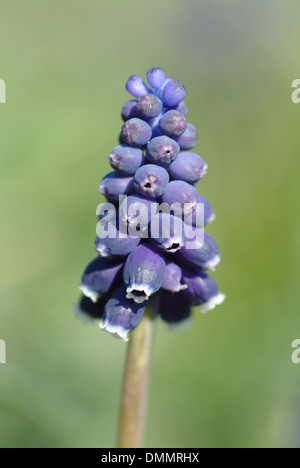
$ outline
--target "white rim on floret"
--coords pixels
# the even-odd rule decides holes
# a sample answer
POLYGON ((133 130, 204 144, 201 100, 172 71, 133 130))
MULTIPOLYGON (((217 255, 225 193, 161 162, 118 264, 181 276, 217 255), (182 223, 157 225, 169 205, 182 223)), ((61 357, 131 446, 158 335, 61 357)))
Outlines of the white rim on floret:
POLYGON ((100 294, 95 291, 92 290, 85 285, 83 284, 82 283, 79 287, 79 288, 85 296, 89 298, 94 303, 96 303, 98 300, 100 296, 100 294))
POLYGON ((111 334, 114 338, 118 338, 124 340, 122 341, 128 342, 129 339, 128 336, 129 331, 119 326, 111 325, 106 321, 101 323, 100 322, 99 326, 101 329, 111 334))
POLYGON ((201 312, 204 314, 211 310, 212 310, 218 305, 220 305, 225 301, 226 297, 224 294, 220 293, 218 295, 210 299, 210 300, 205 303, 201 305, 201 312))
POLYGON ((146 284, 138 284, 133 283, 132 285, 127 287, 126 292, 126 298, 129 299, 133 299, 136 303, 141 304, 149 299, 150 297, 154 292, 154 290, 150 285, 146 284), (136 291, 141 293, 144 295, 139 295, 134 293, 136 291))

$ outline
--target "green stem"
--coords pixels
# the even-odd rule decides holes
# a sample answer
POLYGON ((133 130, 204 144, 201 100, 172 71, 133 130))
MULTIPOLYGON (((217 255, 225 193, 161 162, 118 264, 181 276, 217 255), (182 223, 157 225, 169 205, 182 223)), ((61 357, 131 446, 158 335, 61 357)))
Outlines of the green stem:
POLYGON ((146 415, 149 380, 153 345, 156 326, 156 320, 149 307, 141 323, 130 335, 127 352, 126 363, 121 404, 119 432, 118 448, 143 448, 146 415))

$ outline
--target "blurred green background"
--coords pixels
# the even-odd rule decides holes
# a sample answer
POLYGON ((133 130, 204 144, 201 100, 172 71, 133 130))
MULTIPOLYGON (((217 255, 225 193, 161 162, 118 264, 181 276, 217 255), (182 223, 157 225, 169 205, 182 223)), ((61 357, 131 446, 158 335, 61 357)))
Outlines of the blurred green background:
POLYGON ((208 230, 218 241, 222 254, 222 263, 215 275, 227 299, 225 304, 203 317, 196 309, 193 328, 180 334, 171 334, 160 323, 155 347, 148 416, 147 447, 297 447, 300 442, 300 367, 291 363, 291 341, 300 337, 299 296, 299 236, 300 107, 291 102, 292 80, 300 78, 299 57, 299 1, 217 0, 112 1, 86 0, 12 0, 2 3, 0 21, 0 77, 7 83, 7 104, 0 106, 0 195, 1 217, 0 244, 1 271, 0 284, 0 336, 7 344, 7 365, 0 364, 0 447, 111 447, 115 445, 121 381, 126 346, 95 327, 85 326, 73 317, 73 306, 79 296, 77 288, 83 268, 93 258, 97 204, 102 201, 97 189, 102 177, 110 170, 106 157, 116 144, 121 123, 120 110, 126 99, 125 82, 130 74, 145 75, 149 67, 162 66, 168 74, 182 80, 188 89, 189 120, 200 129, 197 150, 209 164, 209 175, 201 182, 200 193, 212 200, 218 219, 208 230))

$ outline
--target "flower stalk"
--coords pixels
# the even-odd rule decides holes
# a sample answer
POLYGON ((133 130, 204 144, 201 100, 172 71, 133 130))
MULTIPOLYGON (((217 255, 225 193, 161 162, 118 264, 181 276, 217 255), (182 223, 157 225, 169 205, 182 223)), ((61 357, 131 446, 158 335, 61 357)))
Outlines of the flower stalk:
POLYGON ((126 363, 121 401, 118 448, 142 448, 144 443, 144 438, 147 408, 148 392, 151 363, 156 325, 156 315, 150 305, 146 311, 143 319, 140 325, 130 333, 126 359, 126 363))

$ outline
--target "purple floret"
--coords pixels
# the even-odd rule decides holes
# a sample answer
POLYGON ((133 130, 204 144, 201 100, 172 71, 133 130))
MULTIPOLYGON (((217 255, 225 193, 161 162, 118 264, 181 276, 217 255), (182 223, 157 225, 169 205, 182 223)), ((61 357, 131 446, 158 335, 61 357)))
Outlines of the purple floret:
POLYGON ((142 147, 146 145, 150 141, 152 134, 152 129, 150 125, 142 119, 136 118, 132 118, 124 123, 121 130, 121 136, 124 142, 132 146, 138 147, 142 147))
POLYGON ((151 198, 156 198, 161 196, 164 192, 169 182, 169 175, 167 171, 162 167, 152 164, 147 164, 136 171, 134 178, 134 188, 136 192, 143 196, 151 198))
POLYGON ((162 95, 162 98, 165 105, 171 107, 177 106, 181 101, 185 99, 186 95, 186 89, 184 85, 180 81, 173 79, 171 79, 164 87, 162 95))
POLYGON ((176 139, 176 140, 179 145, 181 150, 190 150, 194 148, 197 144, 198 134, 197 129, 192 124, 188 123, 185 131, 182 135, 177 138, 176 139))
POLYGON ((133 176, 122 176, 115 172, 113 172, 104 177, 99 187, 100 193, 106 197, 110 201, 115 202, 119 202, 119 197, 124 195, 128 195, 134 192, 133 180, 133 176))
POLYGON ((182 180, 191 184, 195 184, 207 173, 208 167, 205 161, 198 155, 194 153, 190 152, 181 152, 176 159, 169 167, 169 173, 173 179, 182 180))
POLYGON ((126 298, 125 286, 122 283, 107 302, 105 308, 103 318, 103 322, 100 326, 102 329, 128 342, 128 333, 135 329, 140 323, 144 315, 146 304, 140 304, 126 298))
POLYGON ((160 289, 163 283, 165 275, 166 265, 165 261, 162 255, 151 246, 146 244, 142 244, 135 249, 135 251, 127 258, 123 272, 123 277, 126 288, 126 295, 127 299, 132 299, 138 303, 142 303, 146 301, 156 292, 160 289))
POLYGON ((171 162, 175 160, 179 153, 180 149, 179 145, 175 140, 170 138, 167 136, 159 136, 154 138, 149 142, 147 147, 146 154, 147 158, 151 163, 159 165, 166 168, 171 164, 171 162))
POLYGON ((142 149, 123 144, 121 144, 114 148, 111 152, 109 156, 109 161, 113 169, 122 175, 130 176, 135 174, 138 168, 145 163, 145 159, 142 149))

